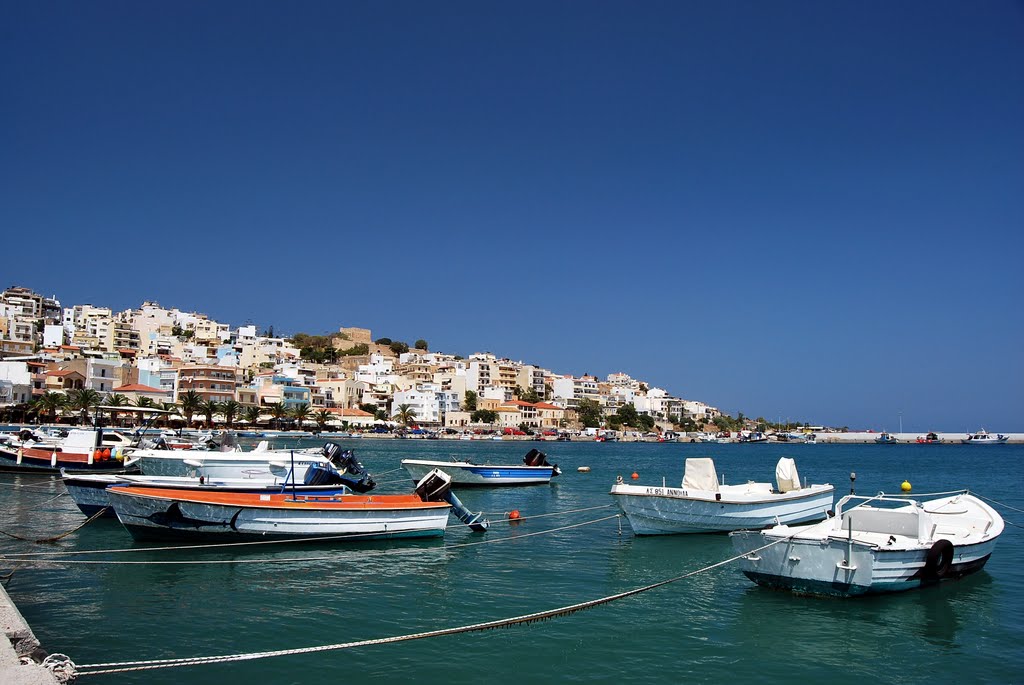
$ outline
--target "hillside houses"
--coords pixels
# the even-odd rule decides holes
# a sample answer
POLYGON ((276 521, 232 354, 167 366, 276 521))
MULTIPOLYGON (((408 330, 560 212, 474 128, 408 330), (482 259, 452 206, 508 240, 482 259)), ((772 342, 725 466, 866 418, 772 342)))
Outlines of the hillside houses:
POLYGON ((25 288, 13 287, 0 294, 0 407, 26 406, 46 392, 65 394, 89 388, 105 396, 120 394, 132 405, 143 400, 156 405, 178 403, 185 393, 219 405, 230 402, 237 404, 236 417, 254 407, 263 421, 273 412, 303 407, 336 425, 364 426, 392 418, 400 407, 413 414, 418 425, 464 429, 482 425, 480 410, 486 410, 488 428, 538 430, 580 427, 579 408, 596 406, 606 416, 629 404, 667 428, 687 418, 706 422, 719 413, 701 402, 677 398, 619 372, 601 380, 591 375, 573 376, 485 352, 463 357, 420 349, 401 351, 406 347, 373 342, 369 329, 345 327, 331 340, 338 354, 327 355, 333 362, 313 362, 287 338, 260 333, 254 324, 232 327, 201 314, 165 308, 149 300, 136 309, 119 312, 85 303, 63 308, 55 298, 46 298, 25 288))

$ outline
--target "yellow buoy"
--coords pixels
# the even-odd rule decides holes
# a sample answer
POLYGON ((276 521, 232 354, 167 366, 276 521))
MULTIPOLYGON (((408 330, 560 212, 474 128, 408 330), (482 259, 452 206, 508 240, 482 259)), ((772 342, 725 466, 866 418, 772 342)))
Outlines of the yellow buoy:
POLYGON ((912 488, 911 483, 910 485, 909 481, 905 480, 901 485, 901 490, 904 492, 910 492, 912 488))

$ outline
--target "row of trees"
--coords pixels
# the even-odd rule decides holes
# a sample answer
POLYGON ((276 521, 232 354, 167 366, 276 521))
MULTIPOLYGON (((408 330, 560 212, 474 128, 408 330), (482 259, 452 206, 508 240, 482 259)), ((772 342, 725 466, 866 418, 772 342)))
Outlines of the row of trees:
MULTIPOLYGON (((261 407, 244 406, 233 400, 218 402, 205 399, 193 389, 182 393, 177 403, 158 403, 148 398, 141 398, 133 405, 126 395, 118 393, 104 395, 93 389, 75 389, 67 393, 47 392, 34 400, 28 407, 25 414, 55 423, 58 415, 76 414, 81 422, 87 423, 99 407, 107 407, 112 420, 116 423, 120 414, 127 413, 127 408, 144 409, 156 409, 176 413, 191 427, 195 416, 204 416, 206 427, 212 427, 215 414, 221 416, 229 429, 239 420, 256 425, 264 411, 261 407), (126 407, 125 412, 119 412, 116 407, 126 407)), ((314 422, 322 429, 334 418, 333 414, 325 410, 313 411, 308 404, 304 403, 289 408, 281 404, 272 405, 266 409, 277 427, 293 421, 301 425, 307 422, 314 422)))

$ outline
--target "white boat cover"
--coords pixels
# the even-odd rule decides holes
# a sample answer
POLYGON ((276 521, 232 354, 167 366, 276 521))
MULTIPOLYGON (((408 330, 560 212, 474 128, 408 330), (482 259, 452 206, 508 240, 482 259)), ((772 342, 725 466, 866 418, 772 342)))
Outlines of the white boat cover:
POLYGON ((777 465, 776 472, 776 478, 778 486, 778 491, 783 493, 801 489, 801 485, 794 458, 781 457, 777 465))
POLYGON ((682 486, 685 489, 719 492, 719 485, 714 464, 712 458, 687 458, 685 462, 685 468, 682 486))

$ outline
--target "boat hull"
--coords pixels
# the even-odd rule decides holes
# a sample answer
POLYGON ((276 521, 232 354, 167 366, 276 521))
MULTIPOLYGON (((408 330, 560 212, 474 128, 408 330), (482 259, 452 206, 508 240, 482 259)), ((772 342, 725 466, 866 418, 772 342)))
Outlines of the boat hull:
POLYGON ((0 471, 5 472, 60 473, 61 469, 90 473, 115 473, 138 472, 137 467, 130 466, 126 467, 122 459, 103 459, 89 463, 87 454, 26 447, 21 448, 3 447, 0 450, 0 471))
POLYGON ((433 469, 439 469, 451 477, 452 485, 465 486, 513 486, 546 484, 550 482, 555 466, 478 465, 461 462, 453 462, 418 460, 402 460, 402 466, 410 475, 413 481, 417 482, 433 469))
POLYGON ((282 496, 237 494, 214 497, 191 496, 156 489, 115 486, 108 491, 108 496, 120 521, 135 539, 202 539, 228 541, 326 537, 365 540, 413 537, 436 537, 444 535, 450 506, 446 503, 423 503, 413 496, 372 496, 350 495, 334 497, 300 498, 300 503, 282 496))
MULTIPOLYGON (((191 476, 200 473, 209 478, 252 478, 256 479, 285 478, 292 468, 293 461, 290 453, 263 452, 259 453, 178 452, 156 450, 132 453, 145 475, 178 477, 191 476)), ((313 454, 296 452, 294 458, 295 480, 302 481, 307 469, 313 465, 323 465, 327 461, 319 451, 313 454)))
POLYGON ((100 513, 104 518, 117 518, 107 493, 110 485, 129 484, 139 487, 171 488, 180 490, 276 494, 283 493, 329 495, 344 494, 350 491, 342 485, 297 485, 293 488, 280 482, 258 481, 243 482, 218 480, 206 480, 201 485, 198 478, 184 478, 137 476, 79 474, 73 475, 65 473, 62 480, 69 495, 84 514, 90 517, 100 513))
POLYGON ((648 487, 622 484, 615 484, 611 492, 636 535, 652 535, 702 533, 721 533, 752 528, 763 528, 782 523, 796 523, 822 520, 833 506, 833 488, 829 485, 814 486, 793 492, 746 499, 724 497, 717 501, 712 493, 697 494, 680 488, 648 487))
MULTIPOLYGON (((753 582, 766 587, 791 591, 800 594, 847 597, 862 595, 906 591, 943 580, 960 578, 982 569, 993 551, 996 539, 969 545, 954 545, 953 559, 948 571, 941 578, 929 577, 925 570, 928 547, 913 549, 890 549, 854 542, 849 563, 847 559, 851 545, 839 537, 826 540, 796 539, 783 542, 744 557, 739 562, 742 571, 753 582)), ((755 531, 733 532, 734 549, 739 553, 759 548, 777 539, 755 531)))

